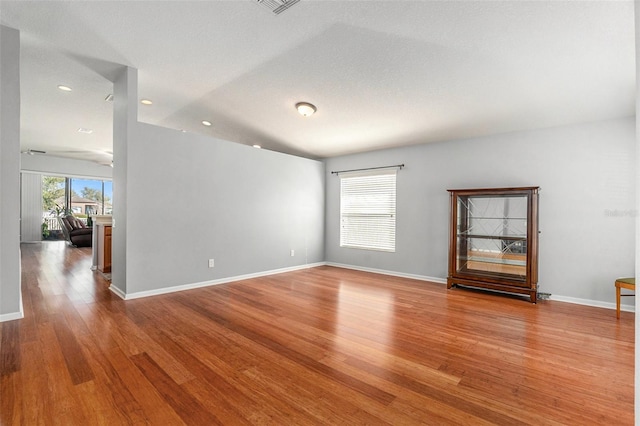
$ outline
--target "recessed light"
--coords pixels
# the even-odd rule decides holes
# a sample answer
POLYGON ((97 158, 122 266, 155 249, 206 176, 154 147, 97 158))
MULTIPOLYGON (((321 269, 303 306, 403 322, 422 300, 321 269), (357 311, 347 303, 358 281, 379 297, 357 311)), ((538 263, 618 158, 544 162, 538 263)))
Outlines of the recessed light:
POLYGON ((68 86, 64 85, 57 85, 58 89, 60 89, 60 90, 69 92, 72 91, 72 88, 68 86))
POLYGON ((154 103, 150 100, 146 99, 142 99, 140 102, 142 103, 140 104, 147 105, 151 105, 154 103))
POLYGON ((211 122, 204 120, 203 119, 202 124, 206 126, 211 126, 212 124, 211 122))
POLYGON ((76 130, 80 133, 90 134, 94 131, 92 129, 84 128, 78 128, 78 130, 76 130))
POLYGON ((257 144, 254 144, 253 147, 259 149, 261 149, 261 146, 257 144))

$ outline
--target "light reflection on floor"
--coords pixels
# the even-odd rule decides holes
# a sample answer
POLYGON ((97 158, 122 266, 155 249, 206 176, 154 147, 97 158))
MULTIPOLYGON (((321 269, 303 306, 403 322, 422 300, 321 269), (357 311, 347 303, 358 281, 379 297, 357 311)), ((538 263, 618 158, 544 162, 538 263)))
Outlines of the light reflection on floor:
POLYGON ((379 343, 381 348, 392 344, 394 332, 394 294, 388 290, 350 283, 341 283, 339 287, 336 311, 337 311, 335 328, 336 332, 335 349, 346 354, 357 352, 357 347, 353 342, 362 339, 379 343))
POLYGON ((46 251, 46 263, 41 262, 39 254, 39 267, 37 271, 39 280, 46 280, 59 283, 48 290, 53 294, 59 295, 66 294, 72 300, 80 300, 91 301, 96 293, 96 272, 91 270, 92 261, 91 248, 79 248, 71 246, 64 241, 46 241, 40 243, 42 251, 46 251), (61 274, 59 267, 54 267, 51 263, 61 264, 66 265, 61 274), (75 251, 81 251, 86 255, 79 260, 75 251))

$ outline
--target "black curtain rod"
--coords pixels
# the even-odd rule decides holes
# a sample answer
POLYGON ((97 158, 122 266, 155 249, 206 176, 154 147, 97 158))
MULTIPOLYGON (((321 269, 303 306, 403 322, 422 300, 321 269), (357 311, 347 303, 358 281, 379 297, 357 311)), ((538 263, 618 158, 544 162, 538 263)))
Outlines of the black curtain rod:
POLYGON ((397 168, 401 169, 406 165, 402 164, 398 164, 400 165, 383 166, 379 167, 366 168, 358 169, 346 170, 336 171, 332 171, 331 174, 336 174, 343 173, 360 171, 373 170, 380 169, 397 168))

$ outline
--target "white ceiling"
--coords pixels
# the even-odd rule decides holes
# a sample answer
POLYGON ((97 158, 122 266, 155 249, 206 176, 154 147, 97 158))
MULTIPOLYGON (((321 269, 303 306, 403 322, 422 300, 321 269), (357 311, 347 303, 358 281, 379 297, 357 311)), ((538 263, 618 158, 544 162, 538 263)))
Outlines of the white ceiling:
POLYGON ((122 64, 139 70, 139 96, 154 101, 152 106, 139 105, 139 121, 212 136, 312 158, 322 158, 395 146, 440 141, 630 116, 635 113, 635 46, 633 1, 338 1, 303 0, 277 17, 252 0, 219 1, 0 1, 1 24, 21 30, 22 148, 105 162, 111 149, 112 104, 103 100, 112 90, 110 79, 122 64), (318 113, 306 119, 297 114, 293 106, 300 100, 316 104, 318 113), (73 87, 72 93, 57 90, 59 83, 73 87), (79 127, 94 129, 91 135, 76 132, 79 127), (212 127, 203 127, 201 120, 213 122, 212 127))

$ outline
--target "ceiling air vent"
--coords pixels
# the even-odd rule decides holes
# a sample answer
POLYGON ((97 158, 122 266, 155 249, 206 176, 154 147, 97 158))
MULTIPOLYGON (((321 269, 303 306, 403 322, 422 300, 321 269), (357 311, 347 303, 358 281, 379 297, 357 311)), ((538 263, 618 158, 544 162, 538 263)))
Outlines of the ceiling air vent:
POLYGON ((277 15, 283 12, 300 1, 301 0, 253 0, 257 3, 267 8, 273 13, 277 15))

